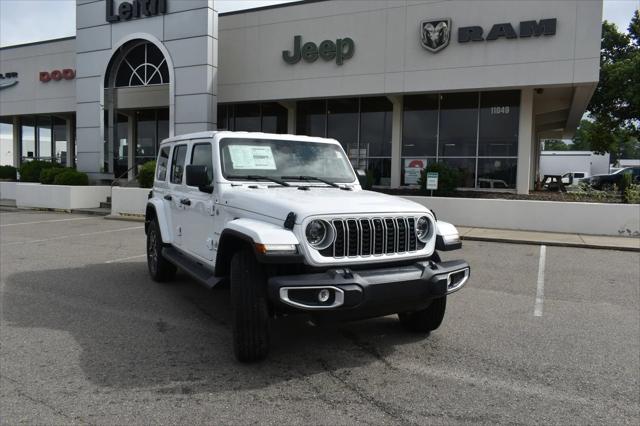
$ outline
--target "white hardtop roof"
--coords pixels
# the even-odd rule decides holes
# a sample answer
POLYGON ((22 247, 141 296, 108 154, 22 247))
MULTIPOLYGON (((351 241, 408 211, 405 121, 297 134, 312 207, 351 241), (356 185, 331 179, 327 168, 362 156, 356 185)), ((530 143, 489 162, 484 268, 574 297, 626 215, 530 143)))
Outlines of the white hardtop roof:
POLYGON ((290 140, 298 141, 317 142, 323 143, 340 144, 337 140, 333 139, 300 135, 279 134, 256 132, 232 131, 207 131, 203 132, 199 132, 186 134, 164 139, 161 144, 171 143, 181 141, 197 139, 210 139, 217 135, 221 137, 238 138, 265 139, 290 140))

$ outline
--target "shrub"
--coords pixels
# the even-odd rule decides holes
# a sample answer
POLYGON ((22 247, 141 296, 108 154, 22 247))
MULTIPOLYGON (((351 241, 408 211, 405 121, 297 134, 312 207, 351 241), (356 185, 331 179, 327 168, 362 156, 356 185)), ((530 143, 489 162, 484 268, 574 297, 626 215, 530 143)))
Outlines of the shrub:
POLYGON ((623 196, 623 202, 630 204, 640 204, 640 184, 629 184, 626 189, 623 196))
POLYGON ((70 168, 67 168, 55 176, 53 183, 57 185, 62 185, 83 186, 88 185, 88 176, 86 173, 80 172, 70 168))
POLYGON ((3 166, 0 166, 0 179, 11 180, 16 180, 17 174, 17 169, 12 166, 7 165, 3 166))
POLYGON ((137 179, 139 183, 142 188, 149 188, 153 187, 156 165, 156 161, 148 161, 141 166, 138 174, 137 179))
POLYGON ((632 181, 633 182, 631 173, 626 173, 621 176, 620 187, 620 192, 622 199, 623 202, 628 202, 626 199, 626 192, 627 188, 632 185, 632 181))
POLYGON ((50 168, 46 168, 41 171, 40 176, 40 183, 45 184, 53 184, 56 176, 61 173, 67 169, 60 167, 52 167, 50 168))
POLYGON ((23 182, 40 182, 40 175, 43 169, 58 167, 62 167, 58 163, 39 160, 34 160, 32 161, 24 162, 20 167, 20 180, 23 182))
POLYGON ((430 163, 421 173, 418 183, 422 192, 427 192, 426 185, 426 174, 429 172, 434 172, 438 173, 438 189, 434 191, 434 195, 447 195, 452 194, 461 183, 462 175, 458 169, 453 168, 442 162, 430 163))

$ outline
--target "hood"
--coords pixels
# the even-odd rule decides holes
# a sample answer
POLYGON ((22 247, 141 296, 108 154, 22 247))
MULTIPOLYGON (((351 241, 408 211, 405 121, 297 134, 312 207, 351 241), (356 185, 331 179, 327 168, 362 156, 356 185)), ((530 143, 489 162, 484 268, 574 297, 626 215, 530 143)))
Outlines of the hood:
POLYGON ((346 191, 335 188, 311 186, 309 190, 300 190, 295 187, 276 187, 252 189, 247 187, 241 188, 234 188, 226 192, 224 196, 228 206, 284 220, 290 211, 296 214, 298 223, 311 215, 354 215, 372 213, 386 214, 409 213, 420 213, 426 211, 425 207, 417 203, 398 197, 369 191, 359 190, 346 191))

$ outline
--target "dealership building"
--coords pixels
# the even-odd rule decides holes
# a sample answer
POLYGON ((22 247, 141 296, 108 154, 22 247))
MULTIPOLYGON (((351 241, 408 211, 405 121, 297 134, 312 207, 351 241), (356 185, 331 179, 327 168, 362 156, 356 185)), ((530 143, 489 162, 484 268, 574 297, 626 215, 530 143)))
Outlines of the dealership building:
POLYGON ((433 162, 443 162, 461 170, 464 189, 497 188, 526 193, 533 187, 539 165, 540 138, 571 138, 598 83, 602 8, 602 1, 550 1, 309 0, 218 15, 215 0, 76 0, 76 37, 0 48, 0 109, 1 163, 17 165, 33 159, 53 159, 88 173, 94 182, 109 182, 121 176, 133 178, 136 166, 154 158, 162 138, 191 132, 221 129, 323 136, 339 139, 356 168, 368 169, 377 186, 397 187, 416 183, 416 170, 433 162))

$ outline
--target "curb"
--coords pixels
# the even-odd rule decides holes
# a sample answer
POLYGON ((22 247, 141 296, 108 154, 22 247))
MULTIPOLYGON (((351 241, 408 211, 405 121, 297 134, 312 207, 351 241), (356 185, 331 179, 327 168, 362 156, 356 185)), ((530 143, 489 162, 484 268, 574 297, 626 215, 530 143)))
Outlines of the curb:
POLYGON ((127 221, 136 222, 144 222, 145 220, 144 216, 132 215, 116 215, 110 214, 106 216, 104 216, 104 219, 109 220, 127 221))
POLYGON ((634 252, 640 252, 640 248, 621 246, 601 245, 582 243, 572 243, 566 242, 566 243, 554 241, 533 240, 517 239, 510 239, 495 237, 489 237, 461 236, 462 240, 476 241, 493 242, 515 244, 538 245, 554 246, 559 247, 582 248, 593 249, 610 250, 634 252))

